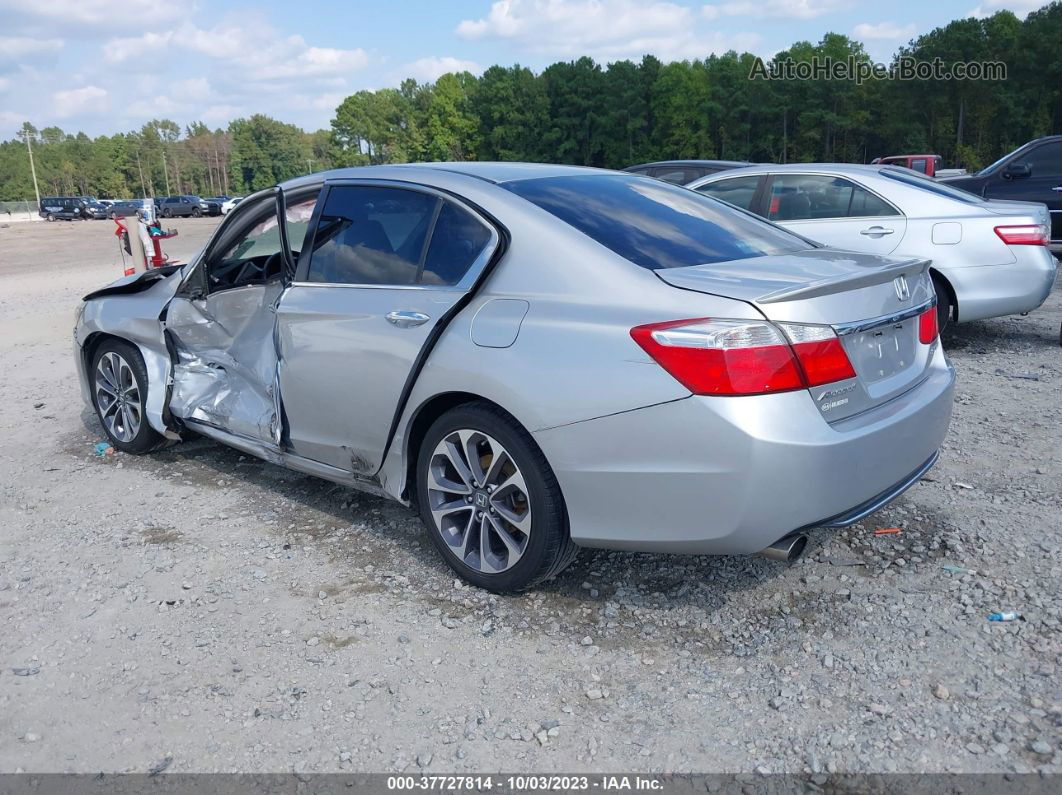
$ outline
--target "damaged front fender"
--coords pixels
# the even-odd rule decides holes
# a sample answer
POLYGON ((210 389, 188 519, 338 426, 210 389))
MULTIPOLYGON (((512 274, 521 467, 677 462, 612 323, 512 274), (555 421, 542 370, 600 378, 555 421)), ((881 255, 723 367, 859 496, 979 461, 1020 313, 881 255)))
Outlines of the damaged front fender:
POLYGON ((145 404, 145 415, 151 427, 169 438, 179 438, 166 422, 167 402, 171 373, 171 363, 165 340, 161 318, 181 283, 181 267, 172 267, 144 272, 118 281, 86 296, 74 332, 78 373, 83 397, 89 406, 93 406, 88 358, 95 340, 102 336, 115 336, 136 345, 144 359, 149 382, 145 404))

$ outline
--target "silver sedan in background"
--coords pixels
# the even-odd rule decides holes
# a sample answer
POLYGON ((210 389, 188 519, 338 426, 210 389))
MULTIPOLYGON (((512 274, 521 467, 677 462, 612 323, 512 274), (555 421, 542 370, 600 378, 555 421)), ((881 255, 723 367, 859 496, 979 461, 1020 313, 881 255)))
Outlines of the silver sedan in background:
POLYGON ((142 454, 194 431, 266 460, 416 506, 441 557, 468 581, 499 592, 524 588, 558 573, 582 546, 683 553, 798 555, 806 542, 803 527, 852 524, 905 491, 934 463, 950 419, 954 377, 938 341, 932 284, 924 258, 891 259, 827 249, 715 200, 653 178, 591 169, 514 163, 456 163, 355 168, 302 177, 244 199, 225 219, 203 252, 186 265, 128 277, 86 297, 78 312, 74 349, 83 391, 117 449, 142 454))
POLYGON ((1030 202, 987 200, 900 167, 835 164, 790 164, 753 166, 712 175, 689 183, 686 187, 729 202, 830 247, 891 256, 918 256, 930 259, 941 328, 950 320, 964 322, 1031 311, 1045 302, 1055 279, 1056 261, 1049 249, 1050 217, 1046 206, 1030 202))

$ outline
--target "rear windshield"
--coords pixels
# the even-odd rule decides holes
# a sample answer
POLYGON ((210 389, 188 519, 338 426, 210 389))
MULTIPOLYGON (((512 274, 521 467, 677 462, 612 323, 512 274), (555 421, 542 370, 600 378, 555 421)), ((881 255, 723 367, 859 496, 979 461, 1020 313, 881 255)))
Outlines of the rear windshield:
POLYGON ((503 184, 507 189, 554 215, 619 255, 647 269, 675 268, 787 253, 814 248, 812 242, 699 193, 653 179, 618 174, 568 176, 520 180, 503 184))
POLYGON ((885 177, 907 185, 970 204, 977 204, 984 203, 983 199, 974 194, 938 181, 932 178, 914 172, 895 169, 881 169, 880 174, 885 177))

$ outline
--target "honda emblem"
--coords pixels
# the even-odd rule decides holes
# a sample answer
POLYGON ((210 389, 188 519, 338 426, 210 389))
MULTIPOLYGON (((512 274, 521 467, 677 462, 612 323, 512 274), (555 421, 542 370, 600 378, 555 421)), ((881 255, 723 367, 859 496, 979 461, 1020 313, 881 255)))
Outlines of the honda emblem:
POLYGON ((899 275, 894 281, 894 287, 898 300, 905 301, 910 298, 910 293, 907 281, 904 275, 899 275))

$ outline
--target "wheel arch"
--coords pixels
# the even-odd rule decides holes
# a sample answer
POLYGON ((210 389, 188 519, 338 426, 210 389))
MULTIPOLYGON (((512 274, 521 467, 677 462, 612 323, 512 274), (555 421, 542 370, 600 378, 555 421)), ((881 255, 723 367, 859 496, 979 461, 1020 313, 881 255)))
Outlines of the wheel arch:
POLYGON ((940 271, 930 266, 930 273, 934 283, 940 282, 944 287, 948 294, 953 312, 952 322, 958 322, 960 315, 960 308, 954 288, 949 279, 940 271))
POLYGON ((170 360, 168 356, 161 356, 151 348, 131 338, 107 331, 96 330, 86 336, 80 350, 84 376, 84 387, 86 396, 90 395, 92 388, 92 362, 100 346, 110 339, 133 347, 139 352, 144 363, 148 376, 147 392, 148 396, 145 406, 145 413, 148 423, 154 430, 170 439, 179 438, 175 428, 171 427, 171 418, 168 407, 169 386, 166 380, 162 379, 160 393, 158 383, 162 374, 168 374, 170 370, 170 360), (155 401, 156 394, 162 397, 155 401))
POLYGON ((523 428, 528 429, 510 411, 493 400, 471 392, 449 391, 434 395, 421 403, 410 418, 402 446, 404 463, 402 474, 404 481, 401 487, 401 498, 415 505, 416 497, 414 486, 416 479, 416 465, 420 447, 431 425, 445 413, 457 407, 471 403, 483 403, 494 407, 504 412, 523 428))

